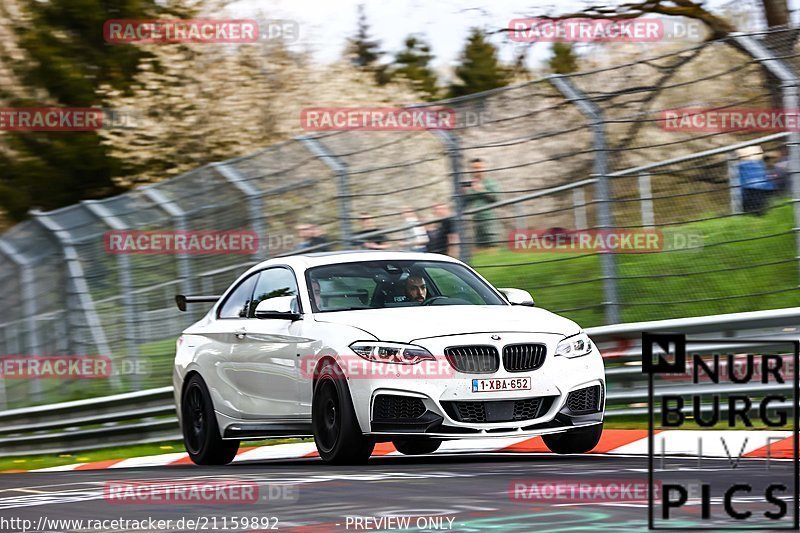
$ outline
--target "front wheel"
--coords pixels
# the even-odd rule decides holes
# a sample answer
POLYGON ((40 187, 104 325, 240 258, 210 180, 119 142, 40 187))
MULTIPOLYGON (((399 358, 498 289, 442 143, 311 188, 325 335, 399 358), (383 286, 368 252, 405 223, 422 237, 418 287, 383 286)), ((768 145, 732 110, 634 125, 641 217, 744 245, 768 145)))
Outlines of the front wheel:
POLYGON ((561 433, 550 434, 542 436, 543 440, 546 445, 552 452, 560 454, 571 454, 584 453, 593 449, 599 442, 602 432, 603 424, 601 423, 589 427, 576 429, 561 433))
POLYGON ((325 462, 333 464, 363 464, 367 462, 376 443, 362 434, 356 417, 347 385, 342 372, 336 364, 327 364, 320 371, 313 391, 312 408, 312 423, 315 443, 320 456, 325 462))
POLYGON ((239 447, 239 440, 225 440, 221 438, 211 398, 203 379, 195 373, 187 381, 182 398, 181 407, 181 424, 185 447, 191 460, 197 465, 222 465, 230 463, 235 457, 239 447))
POLYGON ((399 439, 393 441, 395 448, 401 453, 405 455, 421 455, 433 453, 441 446, 442 441, 434 439, 399 439))

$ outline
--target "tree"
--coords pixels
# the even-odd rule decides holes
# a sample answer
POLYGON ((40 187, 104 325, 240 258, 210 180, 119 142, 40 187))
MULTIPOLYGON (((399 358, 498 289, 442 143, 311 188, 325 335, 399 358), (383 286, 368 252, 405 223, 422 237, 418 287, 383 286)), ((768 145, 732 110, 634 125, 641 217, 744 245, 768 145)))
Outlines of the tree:
MULTIPOLYGON (((616 5, 598 5, 589 7, 580 11, 549 17, 558 20, 577 18, 600 19, 634 19, 650 14, 672 17, 684 17, 702 22, 710 30, 706 40, 723 39, 736 30, 735 25, 728 19, 706 9, 704 0, 643 0, 638 2, 633 2, 616 5)), ((794 48, 800 29, 790 27, 790 13, 787 0, 761 0, 761 5, 768 28, 787 27, 787 31, 771 32, 763 37, 763 41, 778 57, 787 57, 794 54, 794 48)), ((767 87, 770 92, 774 106, 780 106, 783 100, 779 88, 780 81, 768 72, 767 77, 767 87)), ((736 41, 727 41, 734 46, 739 46, 736 41)))
POLYGON ((571 44, 567 43, 555 42, 552 46, 552 56, 549 58, 548 63, 552 71, 557 74, 568 74, 578 71, 578 59, 571 44))
POLYGON ((511 73, 509 69, 500 63, 496 47, 486 39, 486 35, 480 28, 473 28, 468 37, 466 45, 461 55, 460 64, 455 71, 455 75, 461 81, 450 85, 450 96, 461 96, 498 88, 508 85, 511 80, 511 73))
MULTIPOLYGON (((111 46, 105 43, 102 34, 104 22, 109 19, 140 19, 157 18, 164 10, 158 0, 144 0, 117 2, 75 2, 71 0, 8 0, 0 8, 8 37, 16 42, 3 48, 3 60, 14 75, 11 81, 7 76, 0 80, 2 105, 11 107, 63 106, 68 107, 100 107, 96 89, 103 84, 127 90, 140 62, 149 55, 141 49, 131 45, 111 46), (13 48, 18 53, 15 57, 6 54, 13 48)), ((0 137, 0 205, 15 221, 24 218, 31 207, 53 209, 87 198, 100 198, 120 191, 111 179, 118 170, 118 163, 108 152, 97 132, 7 132, 0 137)))
POLYGON ((207 163, 255 153, 273 144, 305 133, 300 118, 302 111, 309 106, 388 105, 413 101, 418 98, 411 88, 399 85, 375 85, 372 73, 353 68, 349 61, 343 60, 327 65, 314 65, 309 53, 291 52, 280 39, 228 47, 218 47, 187 43, 176 45, 151 47, 154 57, 141 63, 130 94, 109 88, 102 96, 108 107, 119 111, 119 122, 112 128, 104 128, 101 133, 112 154, 122 163, 122 170, 116 179, 124 187, 161 181, 195 169, 207 163))
POLYGON ((427 42, 415 36, 411 35, 405 39, 405 48, 396 54, 391 73, 392 78, 398 76, 408 79, 416 91, 425 95, 424 99, 428 101, 437 100, 439 91, 436 74, 430 66, 430 62, 433 58, 430 47, 427 42))
MULTIPOLYGON (((104 100, 119 113, 118 124, 102 131, 104 142, 122 163, 122 170, 114 180, 124 187, 160 181, 209 163, 253 152, 298 132, 285 129, 289 107, 284 99, 305 82, 300 75, 305 72, 304 56, 291 54, 281 42, 240 44, 234 48, 221 48, 189 43, 153 48, 154 57, 141 63, 130 95, 107 86, 103 88, 104 100)), ((296 119, 300 111, 290 117, 296 119)))
POLYGON ((348 54, 352 63, 358 68, 372 73, 377 83, 382 85, 389 82, 389 77, 386 66, 379 63, 383 53, 380 49, 380 42, 371 38, 370 34, 370 30, 363 4, 359 4, 357 9, 358 11, 358 24, 356 35, 349 40, 348 50, 348 54))
MULTIPOLYGON (((651 14, 674 17, 684 17, 700 21, 710 30, 709 40, 720 39, 737 30, 735 26, 724 17, 707 10, 702 0, 643 0, 639 2, 633 2, 616 5, 604 5, 592 6, 578 12, 563 14, 551 17, 555 19, 584 18, 595 19, 632 19, 651 14)), ((789 25, 790 19, 787 0, 760 0, 767 24, 770 28, 789 25)))

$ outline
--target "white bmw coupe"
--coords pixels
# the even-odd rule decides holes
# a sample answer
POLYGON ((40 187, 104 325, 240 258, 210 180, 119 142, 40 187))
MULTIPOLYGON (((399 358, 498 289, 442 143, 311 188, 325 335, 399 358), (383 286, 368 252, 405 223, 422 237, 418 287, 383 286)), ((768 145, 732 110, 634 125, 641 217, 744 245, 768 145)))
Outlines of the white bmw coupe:
POLYGON ((234 458, 241 440, 312 436, 323 461, 341 464, 366 463, 376 442, 391 441, 402 454, 434 453, 443 440, 540 435, 553 453, 583 453, 596 446, 602 431, 605 391, 604 365, 598 349, 576 323, 535 306, 529 293, 516 289, 496 289, 470 267, 450 257, 428 253, 361 251, 300 255, 266 260, 240 276, 222 296, 176 296, 177 304, 183 311, 189 303, 214 302, 206 316, 185 330, 178 341, 173 376, 176 405, 188 454, 197 464, 226 464, 234 458))

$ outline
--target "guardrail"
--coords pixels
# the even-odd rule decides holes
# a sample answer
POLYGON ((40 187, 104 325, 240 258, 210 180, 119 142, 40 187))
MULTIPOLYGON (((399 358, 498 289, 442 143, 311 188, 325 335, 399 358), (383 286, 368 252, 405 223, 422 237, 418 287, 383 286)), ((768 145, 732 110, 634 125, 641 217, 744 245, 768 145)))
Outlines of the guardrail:
POLYGON ((35 454, 66 453, 82 450, 125 445, 132 445, 180 439, 181 437, 172 397, 173 386, 103 397, 4 411, 0 412, 0 457, 35 454))
MULTIPOLYGON (((124 394, 0 412, 0 457, 35 454, 66 453, 96 448, 177 440, 181 438, 173 403, 172 386, 124 394)), ((755 341, 746 345, 750 348, 764 347, 758 340, 797 340, 800 336, 800 307, 784 309, 621 324, 590 328, 586 330, 604 354, 607 362, 607 417, 643 415, 647 413, 647 383, 641 371, 641 335, 642 331, 684 333, 697 340, 715 339, 723 342, 704 346, 703 351, 721 351, 735 346, 741 348, 742 344, 726 344, 726 340, 746 339, 755 341)), ((688 386, 680 384, 660 391, 688 394, 704 391, 706 384, 688 386)), ((791 385, 765 387, 759 384, 759 391, 791 391, 791 385)), ((791 407, 791 402, 785 402, 771 407, 791 407)))

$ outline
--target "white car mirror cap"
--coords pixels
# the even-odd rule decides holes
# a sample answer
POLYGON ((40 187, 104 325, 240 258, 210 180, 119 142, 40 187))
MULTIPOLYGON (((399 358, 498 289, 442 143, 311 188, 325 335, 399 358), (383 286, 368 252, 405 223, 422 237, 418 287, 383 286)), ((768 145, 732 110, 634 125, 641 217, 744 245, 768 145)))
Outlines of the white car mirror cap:
POLYGON ((296 320, 300 316, 298 310, 296 296, 281 296, 262 300, 256 307, 255 314, 256 318, 282 318, 296 320))
POLYGON ((506 299, 510 304, 515 305, 529 306, 533 307, 535 304, 533 297, 529 292, 521 289, 513 288, 498 288, 498 290, 506 299))

